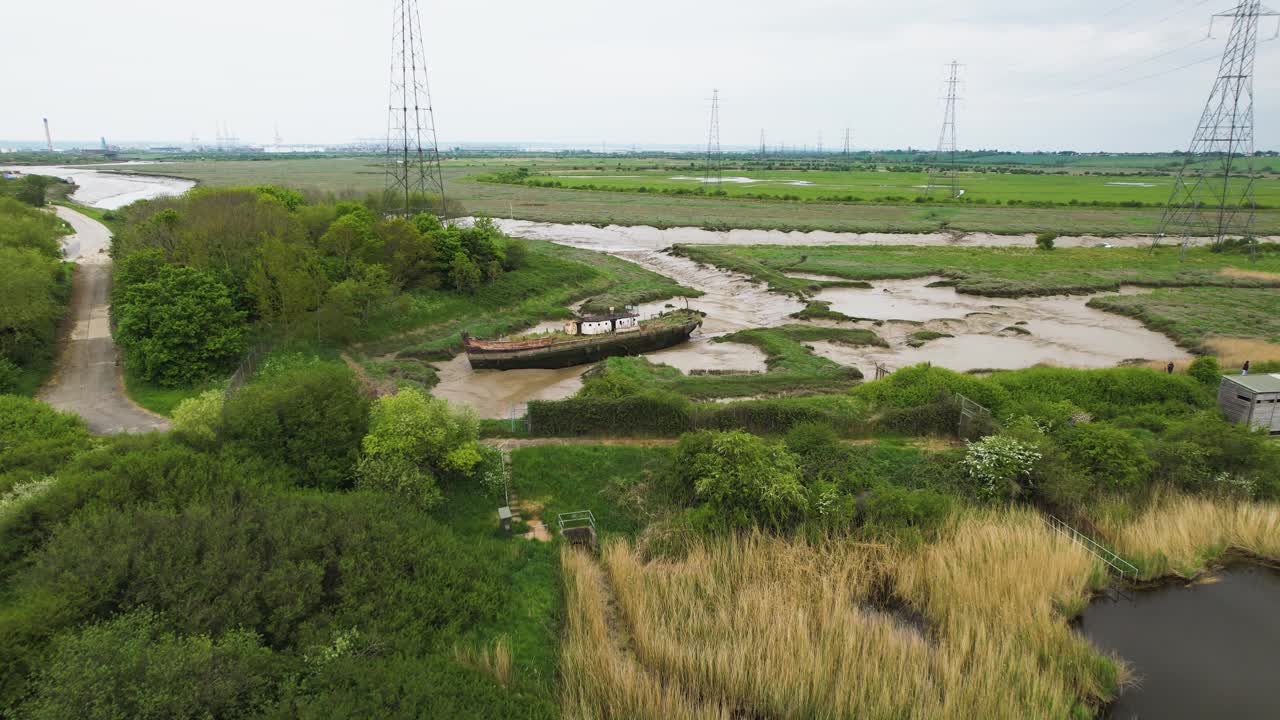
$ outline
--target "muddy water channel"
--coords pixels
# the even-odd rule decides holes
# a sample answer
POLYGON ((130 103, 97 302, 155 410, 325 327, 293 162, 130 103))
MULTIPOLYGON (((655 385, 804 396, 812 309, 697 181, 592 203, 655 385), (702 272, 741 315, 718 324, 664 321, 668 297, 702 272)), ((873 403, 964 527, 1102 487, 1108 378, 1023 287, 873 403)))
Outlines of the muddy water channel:
MULTIPOLYGON (((1090 296, 1007 299, 963 295, 950 288, 927 287, 942 278, 876 282, 871 289, 829 288, 816 297, 847 316, 865 319, 851 325, 873 329, 891 346, 859 348, 823 342, 812 343, 814 352, 873 376, 877 362, 894 369, 926 361, 958 371, 1021 368, 1041 364, 1088 368, 1114 366, 1127 360, 1180 361, 1189 357, 1168 338, 1145 329, 1138 321, 1086 307, 1090 296), (912 348, 914 332, 929 331, 949 335, 912 348)), ((673 241, 705 240, 707 235, 730 237, 723 242, 780 242, 780 236, 796 236, 812 242, 814 234, 751 231, 716 233, 687 228, 661 231, 651 228, 573 226, 505 221, 501 224, 508 233, 607 253, 635 263, 705 293, 702 297, 688 300, 688 307, 708 313, 703 327, 687 344, 648 355, 652 361, 667 364, 683 371, 762 372, 765 368, 763 352, 745 344, 712 342, 715 338, 743 329, 778 326, 796 321, 789 317, 805 307, 798 299, 775 293, 743 276, 662 252, 673 241), (690 230, 691 238, 678 235, 690 230)), ((584 368, 556 371, 472 372, 463 357, 439 366, 441 381, 434 393, 473 404, 483 417, 506 417, 522 413, 528 399, 562 399, 577 391, 584 368)), ((876 236, 893 244, 937 244, 943 236, 876 236)), ((643 305, 640 310, 645 317, 685 303, 682 298, 643 305)), ((848 234, 831 234, 834 242, 851 244, 848 234)), ((1008 237, 990 236, 1005 245, 1008 237)))
POLYGON ((1280 573, 1255 567, 1243 567, 1225 571, 1188 587, 1174 586, 1139 592, 1130 599, 1097 601, 1085 611, 1078 629, 1103 650, 1112 651, 1129 662, 1139 684, 1126 690, 1106 716, 1118 720, 1135 718, 1186 719, 1196 718, 1271 719, 1280 717, 1280 580, 1280 573))
POLYGON ((24 173, 54 176, 70 181, 78 186, 77 190, 69 196, 71 200, 87 206, 109 210, 116 209, 137 201, 159 197, 181 195, 194 187, 196 183, 192 181, 169 177, 124 174, 115 172, 105 172, 101 169, 127 170, 130 165, 152 164, 140 162, 98 164, 90 166, 19 166, 2 168, 6 170, 16 170, 24 173))
MULTIPOLYGON (((1188 355, 1166 336, 1145 329, 1139 321, 1087 307, 1090 296, 1060 296, 1037 298, 993 298, 961 294, 949 287, 929 287, 942 278, 924 278, 908 280, 876 281, 870 289, 832 288, 821 291, 815 299, 831 303, 831 309, 862 320, 859 324, 874 329, 890 344, 889 348, 859 348, 823 343, 814 344, 815 352, 843 364, 855 366, 869 376, 878 362, 893 368, 928 362, 957 371, 1024 368, 1040 364, 1087 368, 1113 366, 1128 360, 1170 361, 1187 359, 1188 355), (946 336, 912 347, 920 332, 932 332, 946 336)), ((1142 293, 1144 289, 1124 288, 1120 294, 1142 293)))
MULTIPOLYGON (((702 291, 705 295, 687 300, 688 307, 708 314, 703 326, 685 344, 647 354, 650 361, 672 366, 687 374, 702 371, 735 372, 765 372, 765 354, 755 347, 738 343, 711 342, 716 338, 740 330, 786 324, 788 316, 805 307, 796 299, 774 293, 746 278, 653 250, 630 248, 609 253, 677 280, 681 285, 702 291)), ((472 405, 483 418, 503 418, 522 415, 529 400, 550 400, 567 398, 580 390, 585 367, 549 370, 472 371, 463 354, 449 362, 435 364, 441 381, 432 391, 436 396, 472 405)), ((684 307, 687 301, 681 298, 643 304, 638 309, 642 317, 649 317, 674 307, 684 307)), ((558 323, 542 323, 534 331, 555 329, 558 323)))
MULTIPOLYGON (((737 229, 722 231, 691 227, 657 228, 649 226, 631 226, 546 223, 511 219, 495 219, 500 228, 511 235, 606 251, 625 249, 659 250, 677 244, 752 245, 756 244, 813 246, 832 245, 866 246, 887 245, 982 247, 1035 247, 1034 234, 1013 235, 949 232, 919 233, 867 233, 816 231, 806 232, 794 231, 737 229)), ((1059 247, 1090 247, 1105 244, 1117 247, 1145 247, 1151 243, 1151 236, 1096 237, 1098 236, 1060 236, 1054 243, 1059 247)), ((1268 241, 1280 240, 1272 236, 1268 241)))

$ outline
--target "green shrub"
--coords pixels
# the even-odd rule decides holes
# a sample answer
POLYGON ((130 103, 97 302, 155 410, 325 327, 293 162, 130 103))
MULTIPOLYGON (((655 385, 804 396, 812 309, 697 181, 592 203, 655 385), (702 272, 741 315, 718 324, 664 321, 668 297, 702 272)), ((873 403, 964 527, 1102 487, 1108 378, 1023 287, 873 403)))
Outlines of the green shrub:
POLYGON ((544 437, 581 436, 588 435, 634 435, 673 436, 689 430, 691 426, 689 402, 683 398, 673 395, 652 393, 643 395, 618 398, 575 398, 559 401, 530 401, 528 412, 531 434, 544 437))
POLYGON ((0 395, 12 393, 16 392, 20 381, 21 373, 20 369, 7 358, 0 356, 0 395))
POLYGON ((359 482, 362 487, 399 494, 424 510, 441 502, 438 480, 457 478, 469 474, 481 459, 478 447, 478 422, 469 408, 453 408, 446 401, 430 397, 417 389, 405 388, 395 394, 380 398, 370 412, 369 431, 362 441, 363 456, 358 467, 359 482))
POLYGON ((975 377, 928 365, 919 365, 899 370, 885 378, 862 385, 852 391, 854 397, 878 409, 914 408, 937 403, 944 393, 961 394, 982 405, 999 416, 1010 402, 1010 393, 1000 386, 975 377))
POLYGON ((758 524, 775 529, 790 527, 802 520, 807 512, 806 495, 800 481, 800 471, 797 459, 782 446, 740 431, 724 433, 701 431, 684 435, 676 446, 671 472, 671 484, 679 494, 702 503, 707 512, 732 528, 748 528, 758 524))
POLYGON ((1201 356, 1194 359, 1188 369, 1188 374, 1201 383, 1215 387, 1221 383, 1222 370, 1216 357, 1210 356, 1201 356))
POLYGON ((60 720, 71 717, 113 717, 151 720, 258 717, 273 704, 280 663, 269 649, 261 646, 254 632, 232 629, 214 640, 206 636, 178 636, 164 630, 164 623, 154 612, 140 610, 63 635, 55 642, 53 652, 33 681, 33 696, 23 704, 21 716, 38 720, 60 720))
POLYGON ((367 430, 368 402, 352 372, 343 366, 332 363, 283 371, 266 382, 253 382, 241 389, 227 402, 224 414, 224 436, 230 442, 291 469, 300 485, 333 488, 348 486, 353 475, 361 441, 367 430))
POLYGON ((1048 232, 1038 233, 1035 239, 1036 244, 1039 249, 1048 251, 1053 250, 1055 246, 1055 242, 1058 237, 1058 233, 1048 232))
POLYGON ((196 447, 209 448, 216 445, 222 426, 225 392, 220 390, 209 390, 196 397, 186 399, 177 405, 172 414, 172 430, 177 437, 196 447))
POLYGON ((1154 464, 1146 453, 1142 443, 1128 432, 1103 423, 1088 423, 1076 426, 1063 434, 1062 443, 1072 462, 1093 478, 1096 487, 1114 491, 1131 491, 1137 489, 1150 478, 1154 464))
POLYGON ((859 519, 869 530, 893 533, 903 528, 913 528, 921 530, 936 528, 948 517, 952 506, 952 497, 930 489, 914 490, 892 485, 882 484, 875 487, 867 496, 859 514, 859 519))
POLYGON ((0 395, 0 473, 22 470, 41 475, 55 472, 78 452, 87 448, 90 443, 90 437, 83 420, 74 414, 60 412, 38 401, 9 395, 0 395))

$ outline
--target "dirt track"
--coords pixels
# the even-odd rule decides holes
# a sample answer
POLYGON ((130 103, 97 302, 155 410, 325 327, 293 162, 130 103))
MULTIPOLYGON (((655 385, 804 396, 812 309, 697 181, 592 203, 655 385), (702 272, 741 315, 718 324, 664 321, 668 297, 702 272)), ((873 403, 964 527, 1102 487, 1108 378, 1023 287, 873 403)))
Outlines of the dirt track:
POLYGON ((94 434, 114 434, 168 429, 168 421, 135 405, 125 395, 118 362, 119 354, 110 332, 108 313, 111 282, 111 264, 106 252, 111 237, 106 226, 66 207, 56 207, 58 215, 72 225, 76 233, 64 241, 68 259, 79 263, 74 276, 70 312, 55 374, 38 395, 41 400, 58 409, 79 414, 94 434))

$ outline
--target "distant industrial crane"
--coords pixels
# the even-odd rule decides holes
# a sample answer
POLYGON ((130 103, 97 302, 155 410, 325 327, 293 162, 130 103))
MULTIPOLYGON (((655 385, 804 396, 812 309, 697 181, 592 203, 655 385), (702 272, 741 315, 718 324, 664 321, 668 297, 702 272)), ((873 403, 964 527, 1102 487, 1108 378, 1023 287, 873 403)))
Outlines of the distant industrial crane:
POLYGON ((43 117, 43 122, 47 145, 47 150, 50 152, 54 152, 54 148, 51 136, 48 119, 43 117))

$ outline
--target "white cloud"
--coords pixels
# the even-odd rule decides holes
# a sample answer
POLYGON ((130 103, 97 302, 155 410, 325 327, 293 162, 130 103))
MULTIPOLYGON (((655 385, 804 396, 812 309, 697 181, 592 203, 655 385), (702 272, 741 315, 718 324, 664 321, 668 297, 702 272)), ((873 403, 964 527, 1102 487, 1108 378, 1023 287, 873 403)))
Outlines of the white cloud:
MULTIPOLYGON (((1130 81, 1220 53, 1227 27, 1220 23, 1214 39, 1183 48, 1203 37, 1216 4, 1141 0, 1108 15, 1120 0, 943 2, 932 0, 826 2, 821 0, 650 0, 638 4, 591 0, 475 0, 465 3, 421 0, 435 102, 443 140, 698 144, 704 137, 710 89, 721 88, 724 143, 754 146, 763 127, 772 142, 815 145, 819 131, 833 148, 849 123, 859 147, 927 147, 936 142, 944 64, 954 58, 967 65, 958 136, 965 147, 1161 150, 1185 146, 1211 85, 1215 62, 1136 82, 1130 81), (1137 61, 1177 49, 1166 56, 1126 69, 1137 61)), ((384 135, 392 0, 223 0, 211 2, 63 0, 43 3, 5 3, 0 12, 6 78, 0 137, 37 139, 46 114, 59 138, 182 139, 194 133, 210 140, 223 121, 245 140, 269 140, 277 122, 288 142, 327 142, 384 135)), ((1280 97, 1273 46, 1261 45, 1256 85, 1259 147, 1276 146, 1280 97)))

